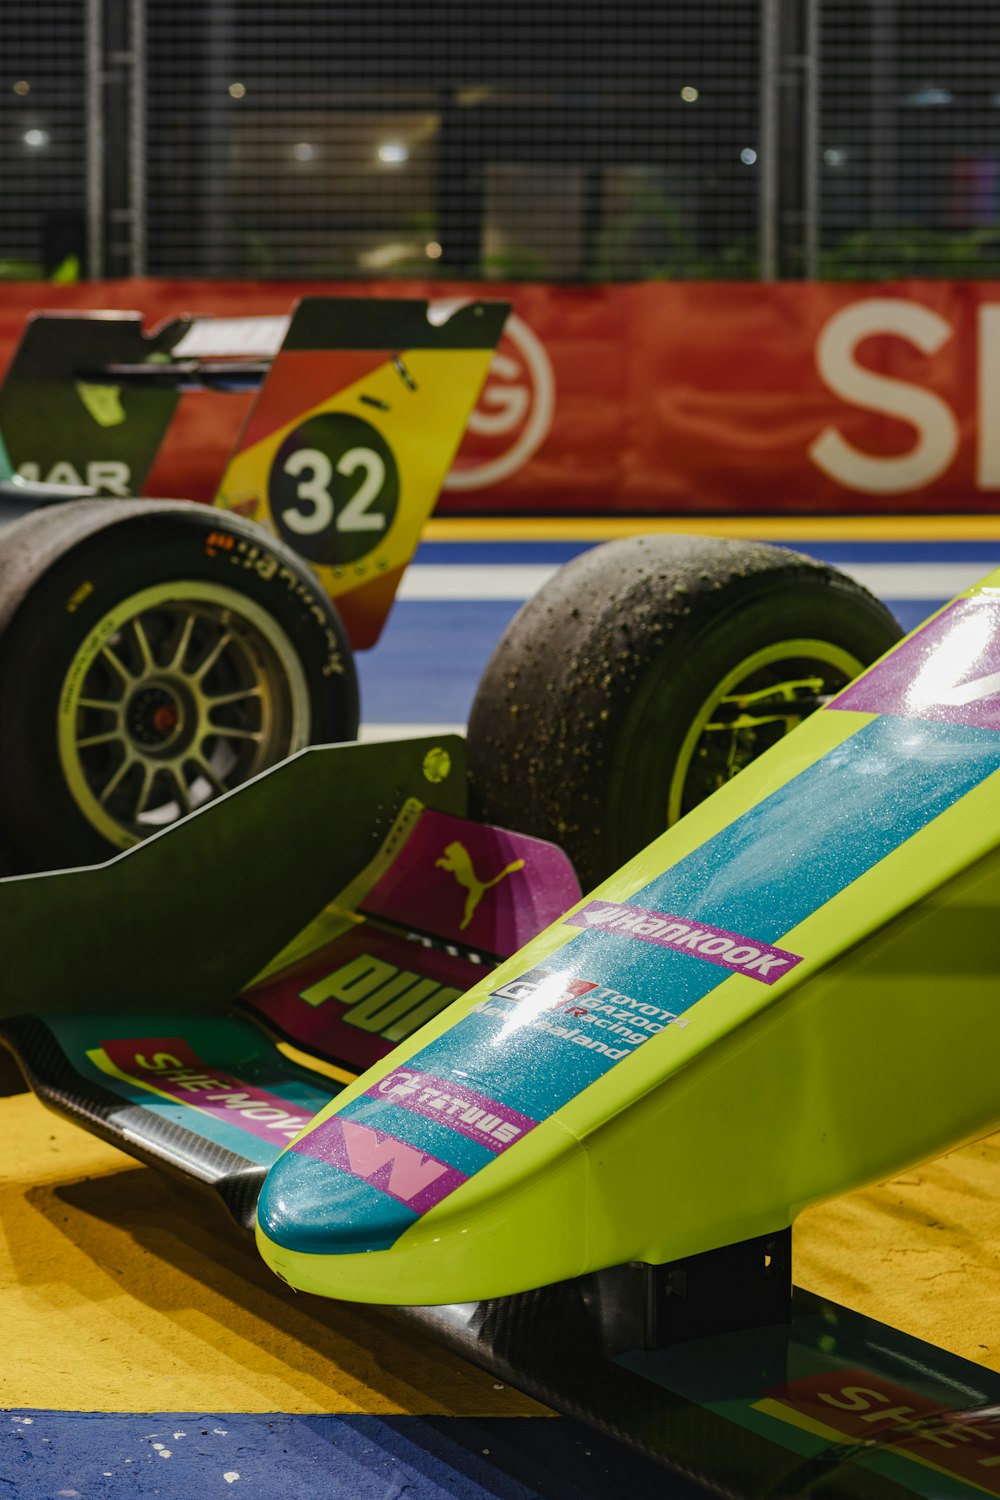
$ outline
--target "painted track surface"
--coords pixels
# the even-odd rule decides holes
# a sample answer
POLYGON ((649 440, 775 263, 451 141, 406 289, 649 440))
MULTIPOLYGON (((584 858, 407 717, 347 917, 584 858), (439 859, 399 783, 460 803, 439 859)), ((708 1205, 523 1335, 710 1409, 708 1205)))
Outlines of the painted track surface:
POLYGON ((250 1500, 333 1500, 589 1500, 611 1494, 693 1496, 682 1482, 664 1492, 661 1472, 574 1422, 547 1416, 543 1408, 376 1311, 298 1297, 274 1278, 217 1209, 43 1110, 33 1098, 21 1095, 0 1101, 9 1172, 0 1187, 0 1283, 4 1323, 0 1386, 0 1492, 24 1500, 123 1500, 138 1496, 207 1500, 224 1495, 250 1500))
MULTIPOLYGON (((468 1367, 379 1312, 292 1296, 215 1212, 159 1176, 44 1112, 33 1099, 0 1100, 8 1169, 0 1187, 0 1293, 4 1324, 0 1387, 0 1492, 29 1500, 160 1496, 184 1500, 225 1495, 313 1500, 422 1500, 440 1496, 556 1500, 615 1495, 685 1497, 694 1491, 468 1367)), ((1000 1140, 991 1138, 872 1190, 804 1215, 796 1234, 797 1278, 803 1285, 1000 1369, 1000 1140)), ((423 546, 381 644, 361 664, 366 719, 373 734, 408 725, 463 724, 485 658, 526 591, 585 544, 565 537, 544 542, 435 540, 423 546)), ((822 537, 790 538, 801 549, 852 571, 884 598, 908 628, 1000 560, 1000 541, 967 535, 891 542, 822 537)))
MULTIPOLYGON (((406 577, 383 637, 375 649, 359 656, 363 717, 372 734, 389 725, 464 725, 480 675, 496 641, 523 601, 561 565, 593 543, 581 540, 481 541, 472 539, 425 542, 406 577)), ((786 544, 845 570, 886 601, 907 630, 1000 563, 1000 540, 953 537, 892 542, 790 535, 786 544)))

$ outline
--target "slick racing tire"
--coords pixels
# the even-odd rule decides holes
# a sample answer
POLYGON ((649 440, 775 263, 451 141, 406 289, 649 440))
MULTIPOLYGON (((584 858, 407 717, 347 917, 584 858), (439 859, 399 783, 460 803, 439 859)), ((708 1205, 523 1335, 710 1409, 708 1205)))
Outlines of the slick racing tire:
POLYGON ((575 863, 585 890, 601 880, 741 769, 896 642, 903 632, 890 612, 865 589, 833 568, 778 547, 686 535, 626 539, 592 549, 568 564, 519 610, 487 665, 470 715, 468 749, 473 805, 481 818, 560 843, 575 863))
POLYGON ((17 869, 54 868, 106 859, 310 743, 353 739, 358 731, 358 692, 353 658, 338 614, 309 570, 290 549, 242 519, 191 502, 96 499, 40 510, 5 528, 0 549, 0 845, 17 869))

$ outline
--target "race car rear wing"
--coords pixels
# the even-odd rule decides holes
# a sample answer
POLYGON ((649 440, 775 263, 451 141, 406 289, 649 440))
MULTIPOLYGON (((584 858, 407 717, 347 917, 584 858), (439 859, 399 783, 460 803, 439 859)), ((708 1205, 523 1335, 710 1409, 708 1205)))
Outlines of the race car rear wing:
POLYGON ((440 316, 428 303, 395 298, 303 298, 288 317, 178 318, 146 334, 139 313, 41 313, 28 321, 0 391, 0 433, 16 475, 32 484, 90 486, 110 495, 139 495, 185 390, 255 392, 249 414, 213 502, 259 522, 280 535, 308 560, 339 608, 354 647, 374 645, 465 430, 509 310, 505 303, 471 301, 440 316))

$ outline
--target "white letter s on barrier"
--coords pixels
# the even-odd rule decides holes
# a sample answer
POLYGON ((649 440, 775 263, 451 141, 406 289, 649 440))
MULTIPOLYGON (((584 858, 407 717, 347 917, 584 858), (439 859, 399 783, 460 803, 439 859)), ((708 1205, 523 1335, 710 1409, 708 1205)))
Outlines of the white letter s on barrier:
POLYGON ((856 302, 831 317, 819 334, 816 350, 817 367, 825 384, 836 394, 853 405, 904 420, 917 428, 917 441, 908 453, 891 458, 864 454, 847 441, 835 427, 827 427, 808 448, 809 457, 824 473, 846 488, 862 492, 899 493, 929 485, 953 463, 959 444, 959 427, 950 406, 940 397, 911 383, 869 371, 854 361, 855 348, 863 338, 877 334, 894 334, 906 339, 927 355, 935 353, 953 334, 952 326, 934 311, 912 301, 893 298, 872 298, 856 302))

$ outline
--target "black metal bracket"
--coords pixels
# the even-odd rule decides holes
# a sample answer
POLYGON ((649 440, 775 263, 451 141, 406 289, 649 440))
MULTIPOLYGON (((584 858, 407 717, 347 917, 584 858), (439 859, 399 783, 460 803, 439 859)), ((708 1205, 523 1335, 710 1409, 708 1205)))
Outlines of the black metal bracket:
POLYGON ((602 1343, 609 1355, 628 1349, 653 1350, 722 1333, 785 1324, 790 1321, 792 1285, 790 1228, 659 1265, 636 1262, 594 1274, 592 1290, 584 1299, 600 1327, 602 1343))

